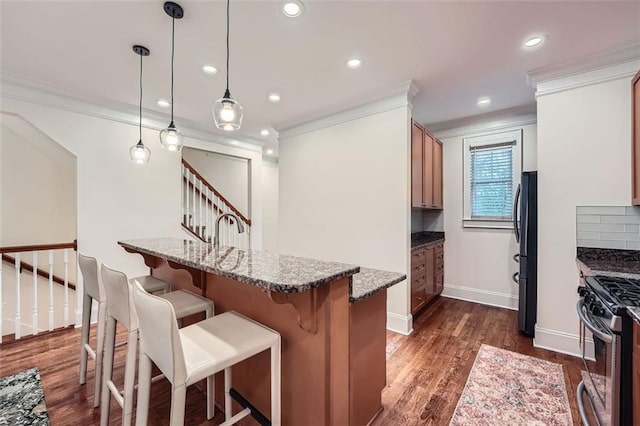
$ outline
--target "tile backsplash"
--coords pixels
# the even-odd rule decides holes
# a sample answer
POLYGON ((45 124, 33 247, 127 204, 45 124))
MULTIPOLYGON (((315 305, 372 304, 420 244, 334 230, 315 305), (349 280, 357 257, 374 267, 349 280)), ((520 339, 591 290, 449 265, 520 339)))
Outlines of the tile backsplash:
POLYGON ((443 210, 412 209, 411 214, 411 233, 426 231, 433 232, 444 232, 444 214, 443 210))
POLYGON ((640 208, 626 206, 578 206, 577 211, 577 246, 588 247, 618 249, 627 249, 640 250, 640 208))

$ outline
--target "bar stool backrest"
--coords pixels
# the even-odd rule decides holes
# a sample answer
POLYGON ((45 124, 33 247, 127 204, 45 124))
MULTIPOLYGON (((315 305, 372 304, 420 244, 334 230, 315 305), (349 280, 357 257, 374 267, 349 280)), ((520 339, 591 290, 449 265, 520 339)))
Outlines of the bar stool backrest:
POLYGON ((101 301, 105 301, 106 297, 106 293, 98 275, 98 263, 96 258, 83 255, 79 253, 78 256, 78 263, 83 279, 83 286, 85 294, 90 296, 99 302, 101 301))
POLYGON ((107 315, 112 317, 125 326, 130 331, 138 328, 138 320, 131 296, 131 286, 126 275, 122 272, 113 269, 103 264, 101 270, 102 279, 107 298, 107 315))
POLYGON ((187 377, 185 361, 174 309, 170 302, 146 292, 138 282, 134 280, 133 287, 133 299, 139 322, 140 348, 156 365, 175 387, 186 383, 187 377))

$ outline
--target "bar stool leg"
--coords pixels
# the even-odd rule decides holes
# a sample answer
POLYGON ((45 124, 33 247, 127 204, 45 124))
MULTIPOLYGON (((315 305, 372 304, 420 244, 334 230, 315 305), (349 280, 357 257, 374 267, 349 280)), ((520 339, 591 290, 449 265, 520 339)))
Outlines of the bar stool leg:
POLYGON ((84 295, 83 300, 82 326, 81 341, 80 366, 80 376, 79 383, 82 385, 86 383, 87 363, 88 354, 85 345, 89 343, 90 323, 91 308, 93 299, 89 295, 84 295))
POLYGON ((125 370, 124 393, 124 398, 122 414, 122 424, 125 426, 130 426, 133 412, 133 400, 135 376, 136 367, 135 366, 137 350, 137 345, 138 333, 137 329, 129 331, 128 335, 127 352, 125 370))
POLYGON ((186 386, 187 385, 183 384, 179 386, 172 385, 172 394, 171 405, 170 424, 172 426, 183 426, 184 424, 185 411, 186 395, 186 386))
POLYGON ((279 338, 277 344, 271 347, 271 403, 271 422, 272 426, 281 426, 281 342, 279 338))
POLYGON ((136 426, 147 426, 150 396, 150 392, 152 368, 152 364, 150 358, 145 353, 141 352, 139 358, 138 383, 138 394, 136 416, 136 426))
POLYGON ((98 302, 97 335, 97 343, 95 363, 95 375, 94 398, 94 408, 100 405, 101 382, 102 378, 102 369, 104 346, 104 340, 106 316, 106 301, 98 302))
POLYGON ((225 401, 225 422, 229 421, 233 415, 232 410, 232 399, 230 394, 230 390, 232 385, 232 369, 233 368, 229 367, 224 369, 224 379, 225 401))
POLYGON ((116 320, 110 316, 106 322, 106 331, 104 357, 104 371, 102 387, 102 396, 100 424, 102 426, 107 426, 109 422, 110 406, 110 391, 108 385, 108 383, 112 380, 115 344, 116 328, 116 320))
POLYGON ((207 379, 207 388, 206 392, 207 402, 207 419, 210 420, 214 417, 215 413, 215 380, 214 376, 208 376, 207 379))

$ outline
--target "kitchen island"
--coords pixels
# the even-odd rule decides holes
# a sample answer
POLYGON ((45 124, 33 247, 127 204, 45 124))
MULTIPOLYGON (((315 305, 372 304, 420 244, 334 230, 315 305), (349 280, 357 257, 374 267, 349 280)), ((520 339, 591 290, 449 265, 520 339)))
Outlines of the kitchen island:
MULTIPOLYGON (((171 283, 173 288, 196 292, 214 301, 216 314, 231 310, 241 313, 279 332, 282 337, 282 424, 295 425, 367 425, 382 409, 380 394, 386 383, 386 292, 382 290, 405 279, 403 274, 366 269, 357 266, 227 247, 215 248, 212 244, 180 239, 147 239, 118 242, 127 252, 140 254, 153 275, 171 283)), ((269 354, 264 352, 233 367, 234 388, 264 414, 270 418, 269 354)), ((216 381, 218 404, 223 400, 221 375, 216 381)))

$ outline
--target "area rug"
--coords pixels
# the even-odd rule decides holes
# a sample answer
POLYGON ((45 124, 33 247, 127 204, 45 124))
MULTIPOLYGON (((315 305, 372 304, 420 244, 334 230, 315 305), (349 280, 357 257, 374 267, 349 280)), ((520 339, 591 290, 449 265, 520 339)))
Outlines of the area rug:
POLYGON ((573 425, 564 379, 563 368, 558 364, 486 345, 482 345, 478 353, 464 389, 449 425, 573 425))
POLYGON ((22 426, 23 425, 50 425, 48 416, 41 382, 39 372, 37 368, 33 368, 10 376, 0 378, 0 425, 22 426))

